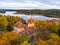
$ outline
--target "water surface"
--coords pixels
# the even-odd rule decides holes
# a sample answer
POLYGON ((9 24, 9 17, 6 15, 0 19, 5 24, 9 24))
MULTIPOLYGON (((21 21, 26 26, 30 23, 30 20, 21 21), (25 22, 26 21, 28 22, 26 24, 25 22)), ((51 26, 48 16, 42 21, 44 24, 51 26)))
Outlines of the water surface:
POLYGON ((15 14, 14 15, 15 11, 6 11, 6 13, 0 13, 0 14, 4 15, 8 16, 6 15, 15 16, 20 16, 18 17, 25 19, 23 20, 27 20, 31 18, 33 19, 42 20, 47 20, 58 19, 58 18, 47 17, 45 16, 39 15, 41 16, 37 15, 32 15, 34 16, 30 15, 20 14, 15 14))

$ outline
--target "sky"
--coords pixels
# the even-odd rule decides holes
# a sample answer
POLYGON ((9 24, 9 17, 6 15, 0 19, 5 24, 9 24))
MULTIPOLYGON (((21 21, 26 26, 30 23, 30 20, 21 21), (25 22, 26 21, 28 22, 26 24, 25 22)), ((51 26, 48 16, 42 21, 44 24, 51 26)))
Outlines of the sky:
POLYGON ((0 9, 60 9, 60 0, 0 0, 0 9))

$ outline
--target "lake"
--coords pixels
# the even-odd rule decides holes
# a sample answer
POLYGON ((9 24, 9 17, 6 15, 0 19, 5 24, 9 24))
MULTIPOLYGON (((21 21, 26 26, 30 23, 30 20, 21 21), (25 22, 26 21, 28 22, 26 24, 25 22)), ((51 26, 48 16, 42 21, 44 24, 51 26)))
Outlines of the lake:
POLYGON ((39 15, 41 16, 37 15, 32 15, 34 16, 30 15, 20 14, 13 14, 17 12, 13 11, 6 11, 6 13, 0 13, 0 14, 4 15, 8 16, 6 15, 15 16, 20 16, 18 17, 25 19, 23 20, 27 20, 31 18, 33 19, 42 20, 47 20, 58 19, 58 18, 47 17, 45 16, 39 15))

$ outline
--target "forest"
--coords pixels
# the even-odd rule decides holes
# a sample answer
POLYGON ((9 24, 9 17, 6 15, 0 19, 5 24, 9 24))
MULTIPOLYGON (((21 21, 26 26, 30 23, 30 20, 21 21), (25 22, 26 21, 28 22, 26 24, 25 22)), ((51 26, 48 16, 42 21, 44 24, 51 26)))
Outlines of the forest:
POLYGON ((30 9, 32 10, 28 9, 17 9, 19 10, 15 9, 16 10, 12 9, 0 9, 0 13, 6 13, 6 11, 15 11, 17 12, 13 14, 20 14, 33 15, 42 15, 50 17, 55 17, 60 18, 60 10, 56 9, 44 9, 46 10, 38 9, 30 9))
POLYGON ((27 22, 21 18, 17 16, 4 16, 0 15, 0 45, 60 45, 60 20, 45 20, 47 21, 41 20, 34 20, 35 26, 37 27, 38 31, 37 35, 35 36, 30 37, 23 35, 23 36, 20 34, 18 34, 14 32, 11 32, 15 29, 13 28, 16 22, 20 21, 24 24, 27 25, 27 22))
POLYGON ((29 14, 34 15, 42 15, 50 17, 56 17, 60 18, 60 10, 56 9, 49 9, 43 10, 37 9, 33 9, 31 10, 19 10, 15 12, 18 14, 24 14, 31 15, 29 14))

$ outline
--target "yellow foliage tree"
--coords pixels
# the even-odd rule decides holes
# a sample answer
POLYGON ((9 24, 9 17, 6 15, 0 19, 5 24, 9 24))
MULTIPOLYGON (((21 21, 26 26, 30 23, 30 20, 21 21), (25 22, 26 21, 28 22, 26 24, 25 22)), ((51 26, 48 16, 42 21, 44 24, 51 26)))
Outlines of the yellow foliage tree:
POLYGON ((0 27, 1 25, 4 29, 5 31, 8 24, 8 22, 6 18, 2 16, 0 16, 0 27))
POLYGON ((37 45, 47 45, 49 44, 45 41, 40 39, 38 40, 36 40, 37 45))
POLYGON ((31 45, 27 42, 29 41, 24 41, 24 42, 19 45, 31 45))
POLYGON ((3 34, 0 36, 0 45, 11 45, 16 44, 17 45, 15 41, 15 39, 19 36, 21 36, 16 33, 12 32, 7 32, 3 34))

